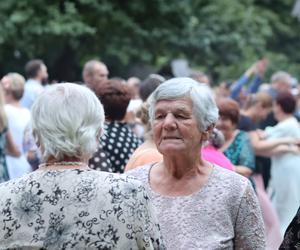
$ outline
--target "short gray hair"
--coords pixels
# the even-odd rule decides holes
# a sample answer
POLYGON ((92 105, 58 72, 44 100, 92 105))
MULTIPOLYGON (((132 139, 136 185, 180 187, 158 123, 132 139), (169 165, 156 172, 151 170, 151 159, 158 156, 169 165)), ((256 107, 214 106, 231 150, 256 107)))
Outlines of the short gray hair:
POLYGON ((152 124, 154 120, 155 110, 155 104, 161 100, 171 100, 184 98, 186 97, 191 99, 193 106, 193 112, 197 120, 198 126, 199 131, 206 131, 209 126, 213 125, 217 122, 218 118, 218 109, 214 99, 212 93, 207 84, 197 82, 193 79, 184 77, 180 78, 173 78, 161 84, 153 93, 150 97, 149 104, 150 102, 149 112, 150 120, 152 124))
POLYGON ((94 59, 93 60, 87 61, 84 66, 83 71, 83 78, 85 74, 88 75, 88 74, 92 74, 94 71, 95 66, 99 64, 100 65, 102 65, 106 67, 106 65, 102 62, 98 60, 94 59))
POLYGON ((284 71, 278 71, 274 73, 271 77, 271 83, 282 82, 284 82, 290 85, 291 86, 292 86, 292 82, 293 80, 290 74, 284 71))
POLYGON ((103 133, 103 129, 105 117, 102 105, 94 93, 86 87, 71 83, 63 83, 59 84, 55 84, 46 89, 43 93, 38 96, 32 107, 32 127, 35 138, 39 143, 43 150, 43 158, 45 162, 51 156, 58 160, 62 160, 65 156, 72 157, 76 157, 80 159, 87 157, 88 159, 96 151, 98 137, 103 133))

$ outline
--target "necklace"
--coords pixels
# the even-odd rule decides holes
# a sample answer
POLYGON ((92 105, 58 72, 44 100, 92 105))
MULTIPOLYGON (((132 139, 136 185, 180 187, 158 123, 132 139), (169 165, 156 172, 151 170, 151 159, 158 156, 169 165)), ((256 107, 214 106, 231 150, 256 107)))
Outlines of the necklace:
POLYGON ((82 162, 76 161, 61 161, 59 162, 46 162, 39 165, 39 169, 69 169, 78 168, 87 169, 89 168, 88 165, 82 162))

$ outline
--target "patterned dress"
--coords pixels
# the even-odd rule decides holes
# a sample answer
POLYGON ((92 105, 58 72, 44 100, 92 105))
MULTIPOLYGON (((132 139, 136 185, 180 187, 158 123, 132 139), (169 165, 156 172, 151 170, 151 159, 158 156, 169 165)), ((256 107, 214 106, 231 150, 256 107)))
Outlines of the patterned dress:
POLYGON ((109 249, 166 249, 163 245, 158 224, 152 210, 148 195, 142 185, 134 179, 123 176, 87 169, 83 170, 75 169, 66 169, 64 170, 38 170, 17 179, 0 184, 0 249, 22 248, 31 249, 109 249))
POLYGON ((248 133, 244 131, 238 131, 238 132, 230 146, 224 151, 225 156, 230 160, 233 165, 241 165, 250 168, 253 172, 255 169, 255 159, 253 150, 248 133))
POLYGON ((4 182, 9 180, 8 170, 7 168, 5 156, 6 140, 6 134, 7 130, 6 128, 1 132, 0 133, 0 183, 4 182))
MULTIPOLYGON (((255 168, 255 157, 248 133, 244 131, 239 130, 231 144, 227 149, 223 152, 226 157, 230 160, 232 164, 237 166, 239 165, 247 167, 253 171, 254 174, 255 168)), ((254 189, 255 189, 255 184, 253 180, 252 176, 250 176, 249 179, 254 189)))
POLYGON ((98 150, 90 160, 88 165, 93 169, 100 170, 108 172, 117 173, 123 173, 127 162, 132 154, 135 150, 142 142, 132 131, 127 124, 122 122, 115 121, 105 123, 104 129, 105 133, 101 138, 98 150))
POLYGON ((300 207, 296 215, 288 227, 285 233, 284 239, 279 249, 282 250, 300 249, 300 207))

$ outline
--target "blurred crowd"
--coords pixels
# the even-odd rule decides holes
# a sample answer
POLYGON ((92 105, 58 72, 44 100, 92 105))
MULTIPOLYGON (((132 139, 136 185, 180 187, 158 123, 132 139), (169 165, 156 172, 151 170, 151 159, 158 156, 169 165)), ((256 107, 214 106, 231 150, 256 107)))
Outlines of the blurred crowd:
MULTIPOLYGON (((167 84, 170 80, 153 73, 143 80, 133 76, 128 79, 117 77, 110 78, 109 69, 105 63, 95 60, 86 62, 82 71, 82 87, 91 90, 99 100, 104 109, 103 134, 99 139, 94 153, 87 160, 90 169, 112 173, 132 175, 144 183, 155 208, 165 244, 153 243, 155 249, 220 249, 221 245, 211 243, 218 240, 219 233, 211 223, 215 223, 221 232, 231 227, 223 217, 230 217, 233 212, 223 211, 225 202, 231 202, 231 211, 239 208, 231 238, 236 238, 233 244, 237 249, 279 249, 291 249, 289 244, 300 244, 300 238, 295 240, 299 243, 282 242, 286 231, 289 236, 289 241, 293 241, 290 225, 300 206, 300 169, 298 165, 300 161, 300 87, 296 78, 284 71, 274 72, 269 80, 264 76, 268 66, 268 59, 259 59, 234 80, 225 80, 219 83, 213 83, 211 77, 204 72, 192 71, 188 77, 167 84), (189 217, 182 218, 181 213, 189 214, 189 208, 183 210, 187 203, 191 207, 199 205, 206 215, 200 218, 216 232, 214 237, 206 237, 200 225, 189 232, 189 236, 185 238, 173 228, 189 227, 193 220, 199 220, 193 211, 189 217), (180 176, 189 173, 189 167, 184 167, 179 171, 174 167, 179 162, 183 165, 195 165, 193 159, 197 159, 205 168, 203 180, 181 182, 180 176), (198 129, 193 129, 189 119, 189 104, 184 97, 189 90, 198 94, 201 102, 195 104, 193 93, 189 94, 192 101, 191 108, 197 118, 198 129), (224 201, 203 199, 193 196, 200 188, 212 194, 224 195, 224 201), (185 148, 179 150, 177 141, 179 136, 185 137, 189 139, 189 153, 185 153, 185 148), (215 172, 213 184, 219 187, 215 190, 209 190, 210 185, 205 186, 213 176, 215 172), (214 111, 209 111, 212 105, 216 105, 217 115, 209 120, 214 111), (198 241, 204 240, 205 244, 194 245, 186 239, 198 241), (200 91, 213 98, 212 104, 201 95, 200 91), (179 197, 188 197, 185 201, 171 200, 172 196, 179 197), (181 243, 173 240, 177 235, 181 243), (195 82, 203 89, 198 91, 195 82), (251 243, 243 240, 249 236, 251 243), (197 105, 203 105, 204 109, 200 110, 197 105), (213 222, 205 217, 215 218, 213 222), (207 202, 202 208, 201 202, 207 202), (240 194, 241 203, 237 202, 240 194), (198 135, 201 141, 196 141, 198 135), (146 185, 148 179, 150 187, 146 185)), ((53 84, 48 83, 47 65, 41 60, 35 59, 28 62, 25 67, 25 76, 14 72, 2 76, 0 90, 0 183, 0 197, 4 186, 9 181, 14 183, 25 176, 39 170, 40 166, 49 165, 49 159, 45 155, 50 144, 40 143, 41 138, 34 133, 37 125, 32 124, 32 107, 40 96, 63 83, 53 84)), ((79 99, 66 99, 65 104, 79 107, 85 103, 79 99)), ((35 112, 40 115, 52 106, 56 107, 55 99, 50 99, 44 109, 35 112)), ((69 138, 62 132, 60 120, 53 120, 57 126, 57 136, 69 138)), ((69 155, 63 161, 65 165, 73 165, 74 159, 69 155)), ((4 211, 6 205, 0 200, 0 210, 4 211)), ((42 129, 52 131, 44 123, 42 129)), ((54 160, 57 155, 51 151, 54 160)), ((8 226, 0 222, 2 228, 8 226)), ((10 238, 8 233, 4 238, 10 238)), ((223 244, 230 249, 230 245, 223 244)), ((142 249, 139 244, 137 249, 142 249)))

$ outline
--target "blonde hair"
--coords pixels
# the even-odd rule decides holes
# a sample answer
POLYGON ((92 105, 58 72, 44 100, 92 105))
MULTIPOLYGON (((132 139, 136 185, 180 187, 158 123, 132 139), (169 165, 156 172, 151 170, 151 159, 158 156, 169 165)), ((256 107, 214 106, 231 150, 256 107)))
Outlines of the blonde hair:
POLYGON ((249 95, 245 106, 245 110, 246 110, 254 106, 255 104, 260 103, 261 103, 262 107, 265 108, 271 108, 272 106, 272 98, 268 93, 264 92, 257 92, 259 93, 249 95))
POLYGON ((19 100, 22 98, 24 91, 25 80, 23 76, 18 73, 10 73, 6 76, 11 80, 8 91, 10 92, 15 100, 19 100))
POLYGON ((7 119, 6 114, 4 108, 5 101, 4 100, 4 93, 2 85, 0 85, 0 131, 3 131, 7 126, 7 119))

